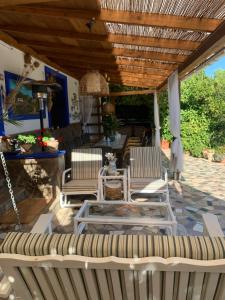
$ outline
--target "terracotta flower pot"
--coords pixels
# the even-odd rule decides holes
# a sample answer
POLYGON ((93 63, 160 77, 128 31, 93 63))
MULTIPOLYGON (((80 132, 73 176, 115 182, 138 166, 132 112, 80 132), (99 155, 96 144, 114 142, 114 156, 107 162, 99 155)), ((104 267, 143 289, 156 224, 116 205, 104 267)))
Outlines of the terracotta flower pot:
POLYGON ((51 152, 55 152, 59 150, 58 149, 59 144, 58 140, 50 140, 46 142, 47 151, 51 152))
POLYGON ((32 151, 31 150, 32 144, 28 143, 27 144, 23 144, 21 145, 22 151, 23 152, 27 153, 31 153, 32 151))
POLYGON ((103 113, 106 115, 114 114, 115 112, 115 105, 109 102, 108 102, 104 104, 103 107, 103 113))
POLYGON ((162 140, 161 143, 161 148, 165 150, 168 149, 169 149, 170 144, 169 141, 165 140, 162 140))

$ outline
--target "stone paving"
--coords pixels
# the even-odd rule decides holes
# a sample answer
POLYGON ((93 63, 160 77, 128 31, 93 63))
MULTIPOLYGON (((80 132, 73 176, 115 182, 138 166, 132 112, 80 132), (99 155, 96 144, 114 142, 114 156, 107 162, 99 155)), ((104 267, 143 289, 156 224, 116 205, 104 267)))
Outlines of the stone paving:
POLYGON ((185 232, 189 235, 202 235, 203 228, 202 223, 202 214, 208 212, 212 213, 218 216, 219 222, 225 234, 225 164, 210 162, 204 159, 199 158, 195 158, 185 155, 185 163, 184 170, 180 182, 170 181, 170 200, 179 225, 180 233, 185 232))
MULTIPOLYGON (((219 222, 225 234, 225 164, 214 163, 200 158, 195 158, 185 155, 185 168, 180 181, 170 180, 169 182, 170 198, 171 205, 178 222, 178 235, 203 235, 203 229, 202 214, 208 212, 212 213, 218 216, 219 222)), ((72 222, 75 212, 70 209, 61 209, 56 212, 57 222, 56 232, 69 232, 72 228, 72 222)), ((111 232, 130 233, 137 233, 137 231, 133 231, 123 226, 116 226, 108 225, 103 227, 95 225, 89 227, 88 232, 96 232, 107 233, 111 232)), ((145 227, 143 227, 138 232, 141 234, 151 233, 155 231, 145 227)), ((164 164, 168 168, 168 161, 169 153, 165 153, 164 164)))
MULTIPOLYGON (((212 213, 218 216, 219 222, 225 234, 225 164, 210 162, 204 159, 195 158, 185 155, 185 168, 180 181, 169 180, 170 200, 171 204, 178 223, 178 235, 203 235, 203 229, 202 214, 208 212, 212 213)), ((60 209, 59 203, 55 203, 52 209, 55 214, 53 225, 54 231, 59 233, 68 232, 73 232, 73 218, 77 211, 69 208, 60 209)), ((111 225, 107 227, 89 226, 89 232, 107 233, 111 232, 132 233, 137 233, 137 231, 131 231, 123 226, 116 227, 111 225)), ((139 234, 155 233, 155 231, 145 227, 138 231, 139 234)), ((169 153, 165 153, 164 163, 168 168, 168 159, 169 153)), ((28 231, 32 227, 27 225, 23 227, 23 231, 28 231)), ((6 229, 0 228, 0 239, 1 237, 1 232, 10 230, 6 229)))

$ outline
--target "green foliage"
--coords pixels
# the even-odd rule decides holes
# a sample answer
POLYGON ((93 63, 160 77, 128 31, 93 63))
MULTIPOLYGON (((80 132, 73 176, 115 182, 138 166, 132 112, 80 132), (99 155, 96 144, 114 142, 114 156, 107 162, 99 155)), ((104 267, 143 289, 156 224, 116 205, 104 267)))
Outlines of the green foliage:
MULTIPOLYGON (((149 114, 148 116, 149 122, 150 124, 154 124, 154 118, 153 120, 154 114, 154 98, 152 94, 148 94, 146 95, 132 95, 120 97, 118 97, 114 100, 116 100, 116 104, 117 106, 124 105, 129 105, 140 106, 144 105, 148 107, 149 114)), ((142 88, 129 87, 123 86, 116 84, 111 84, 110 87, 110 91, 113 92, 129 91, 134 90, 142 90, 142 88)))
MULTIPOLYGON (((208 147, 212 148, 221 149, 219 146, 225 146, 225 70, 220 70, 215 73, 213 77, 209 77, 202 71, 193 75, 181 83, 181 130, 183 146, 185 151, 189 151, 192 155, 198 157, 202 156, 202 150, 208 147)), ((168 118, 168 97, 166 92, 162 92, 159 97, 161 128, 162 136, 164 139, 171 140, 168 118)), ((218 153, 214 155, 222 155, 218 153)))
POLYGON ((11 119, 8 118, 8 114, 9 113, 5 112, 1 114, 0 115, 0 121, 2 121, 6 123, 7 124, 8 124, 16 126, 21 126, 21 123, 19 121, 11 119))
POLYGON ((115 134, 117 129, 119 128, 119 122, 115 115, 111 114, 109 115, 104 115, 102 119, 104 134, 107 137, 109 137, 115 134))
POLYGON ((206 116, 202 113, 192 109, 190 110, 182 111, 181 114, 181 133, 184 150, 190 152, 191 155, 197 157, 201 157, 202 155, 202 151, 210 145, 210 140, 209 121, 206 116))
POLYGON ((35 144, 36 142, 36 138, 35 136, 30 134, 28 135, 20 134, 19 136, 18 134, 17 140, 22 144, 35 144))

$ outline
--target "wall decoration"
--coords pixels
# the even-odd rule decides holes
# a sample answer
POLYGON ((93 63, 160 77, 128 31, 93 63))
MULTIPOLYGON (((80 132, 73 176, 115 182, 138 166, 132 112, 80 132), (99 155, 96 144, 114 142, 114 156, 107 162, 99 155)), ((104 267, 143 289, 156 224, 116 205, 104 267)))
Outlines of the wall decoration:
MULTIPOLYGON (((39 119, 39 104, 37 100, 33 98, 31 86, 25 85, 21 85, 18 90, 14 98, 13 104, 8 110, 9 119, 17 120, 38 119, 39 119)), ((6 97, 12 93, 15 89, 17 89, 18 84, 18 80, 20 80, 20 76, 9 72, 5 72, 6 96, 6 97)), ((46 117, 45 112, 44 110, 44 117, 46 117)))
POLYGON ((39 62, 33 59, 30 54, 25 53, 23 58, 24 60, 24 67, 20 76, 18 75, 17 74, 16 83, 13 89, 7 94, 5 102, 5 107, 4 105, 5 110, 7 110, 14 105, 16 101, 16 97, 23 85, 27 80, 27 78, 35 69, 39 68, 40 65, 39 62))
POLYGON ((76 93, 74 91, 72 98, 71 97, 71 102, 70 106, 71 116, 72 120, 76 120, 80 117, 79 108, 79 100, 76 93))

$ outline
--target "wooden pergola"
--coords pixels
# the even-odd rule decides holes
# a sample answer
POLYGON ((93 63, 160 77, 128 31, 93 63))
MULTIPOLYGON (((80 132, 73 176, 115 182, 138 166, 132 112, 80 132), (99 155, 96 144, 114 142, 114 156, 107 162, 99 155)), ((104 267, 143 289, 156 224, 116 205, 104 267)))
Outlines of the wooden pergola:
POLYGON ((180 79, 199 67, 204 61, 219 53, 225 47, 225 0, 219 0, 139 0, 135 1, 121 0, 53 0, 0 0, 0 39, 9 44, 40 59, 50 65, 78 79, 89 70, 98 69, 109 78, 111 83, 117 83, 129 86, 154 89, 161 89, 166 83, 168 78, 173 71, 178 69, 180 79))

